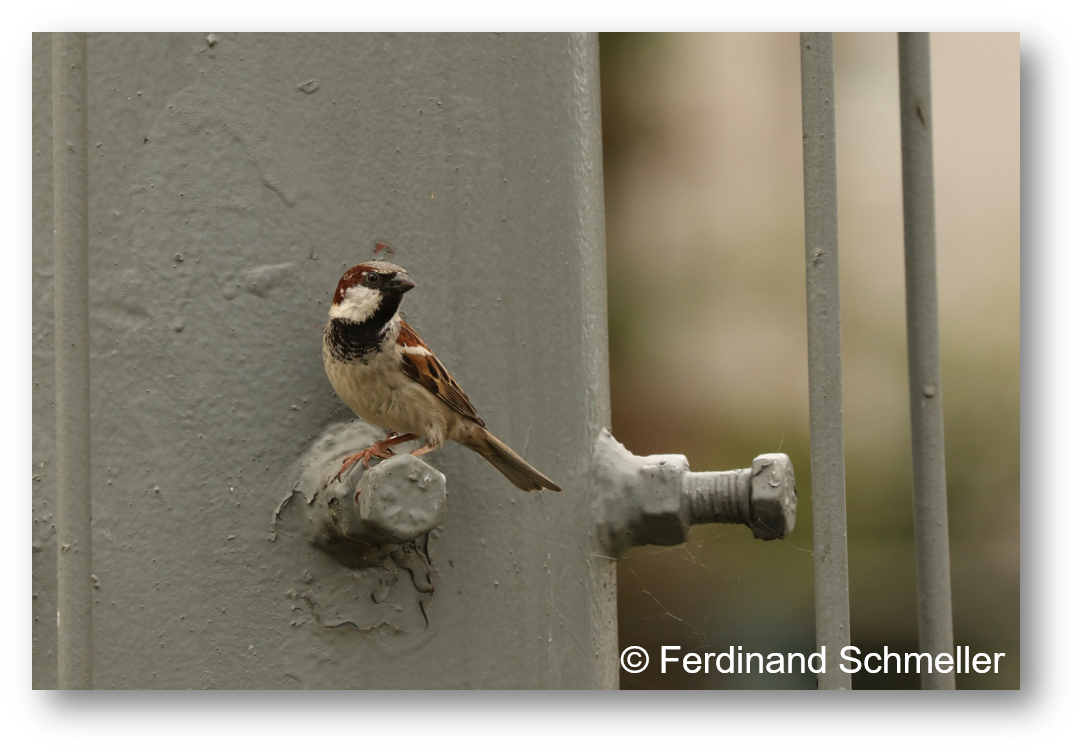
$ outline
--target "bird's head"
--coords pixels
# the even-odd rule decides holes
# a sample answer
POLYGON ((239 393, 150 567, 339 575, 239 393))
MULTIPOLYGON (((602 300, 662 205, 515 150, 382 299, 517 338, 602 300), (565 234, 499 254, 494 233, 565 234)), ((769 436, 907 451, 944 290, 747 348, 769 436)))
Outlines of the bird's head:
POLYGON ((376 260, 351 267, 341 278, 335 292, 329 314, 331 319, 343 319, 354 322, 365 322, 376 316, 383 316, 386 320, 395 314, 405 293, 416 285, 403 268, 385 261, 376 260))

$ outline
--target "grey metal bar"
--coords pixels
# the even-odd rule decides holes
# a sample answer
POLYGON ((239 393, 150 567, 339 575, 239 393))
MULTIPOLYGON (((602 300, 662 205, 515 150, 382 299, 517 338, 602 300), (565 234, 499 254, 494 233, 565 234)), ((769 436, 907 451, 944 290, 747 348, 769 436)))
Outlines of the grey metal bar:
POLYGON ((816 633, 818 647, 825 646, 828 662, 818 678, 819 689, 851 689, 851 677, 839 668, 840 650, 850 644, 850 630, 843 429, 841 349, 839 296, 833 35, 829 33, 804 33, 800 34, 801 59, 809 383, 812 503, 814 548, 816 633))
MULTIPOLYGON (((908 354, 912 436, 913 494, 916 548, 920 651, 933 654, 948 653, 954 657, 943 423, 939 353, 930 67, 929 33, 901 33, 898 37, 903 188, 908 354)), ((955 689, 955 677, 952 673, 922 673, 923 689, 955 689)))
POLYGON ((54 254, 55 322, 57 537, 57 646, 58 684, 61 689, 92 689, 92 652, 91 543, 88 284, 86 61, 86 36, 79 33, 54 33, 52 42, 53 100, 54 254))

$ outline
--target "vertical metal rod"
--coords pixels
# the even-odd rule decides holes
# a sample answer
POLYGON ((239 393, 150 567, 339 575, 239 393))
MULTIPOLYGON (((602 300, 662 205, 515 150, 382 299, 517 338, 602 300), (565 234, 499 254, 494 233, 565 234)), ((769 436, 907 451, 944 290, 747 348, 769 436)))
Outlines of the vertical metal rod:
POLYGON ((88 240, 86 36, 80 33, 53 33, 52 40, 53 99, 54 253, 55 321, 57 532, 57 642, 58 684, 61 689, 92 689, 92 621, 89 376, 89 291, 88 240))
MULTIPOLYGON (((934 198, 929 33, 901 33, 898 37, 903 188, 908 355, 912 437, 913 488, 916 552, 920 651, 933 654, 948 653, 954 657, 942 406, 939 351, 934 198)), ((921 673, 923 689, 955 689, 955 674, 921 673)))
POLYGON ((818 647, 826 647, 827 667, 818 677, 818 689, 851 689, 851 677, 839 668, 840 650, 850 644, 850 628, 845 489, 839 289, 833 38, 831 33, 801 33, 800 38, 801 55, 809 389, 816 630, 818 647))

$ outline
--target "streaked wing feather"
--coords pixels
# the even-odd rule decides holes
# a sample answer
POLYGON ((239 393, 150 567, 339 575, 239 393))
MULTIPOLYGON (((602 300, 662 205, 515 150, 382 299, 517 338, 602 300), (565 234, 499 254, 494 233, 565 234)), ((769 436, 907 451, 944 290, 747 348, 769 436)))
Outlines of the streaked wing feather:
POLYGON ((409 376, 443 401, 453 409, 472 421, 484 427, 484 423, 466 395, 447 370, 406 321, 402 321, 397 343, 402 348, 414 348, 412 352, 403 351, 402 356, 403 368, 409 376), (426 353, 418 352, 419 347, 426 353))

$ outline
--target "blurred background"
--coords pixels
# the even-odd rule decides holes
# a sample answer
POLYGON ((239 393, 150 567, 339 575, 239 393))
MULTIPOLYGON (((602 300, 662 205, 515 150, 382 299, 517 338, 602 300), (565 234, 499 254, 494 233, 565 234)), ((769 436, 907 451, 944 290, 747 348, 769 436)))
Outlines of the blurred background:
MULTIPOLYGON (((815 645, 809 468, 799 47, 797 34, 602 34, 601 44, 613 430, 634 454, 685 453, 694 471, 746 468, 758 453, 785 451, 796 465, 800 506, 795 533, 784 542, 758 542, 744 526, 699 526, 686 546, 636 548, 619 562, 619 638, 621 646, 679 645, 689 651, 812 652, 815 645)), ((934 34, 931 38, 941 336, 955 640, 977 652, 1008 652, 999 674, 957 676, 958 688, 1019 688, 1019 489, 1019 265, 1020 259, 1019 34, 934 34)), ((911 492, 896 34, 836 34, 835 44, 844 396, 852 642, 865 651, 918 651, 911 492)), ((655 665, 639 675, 622 674, 622 688, 817 686, 813 676, 660 673, 655 665)), ((919 675, 854 675, 855 688, 919 688, 919 675)))

